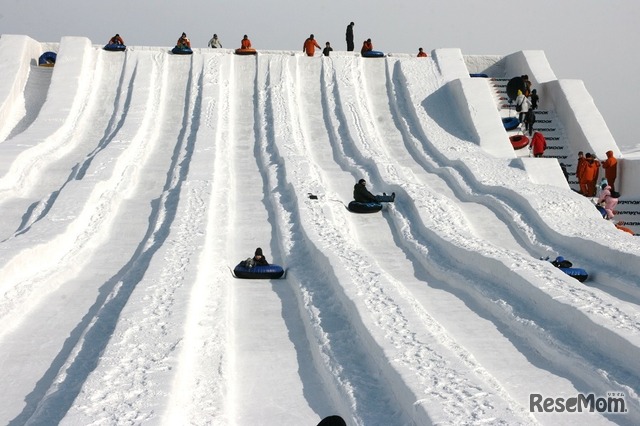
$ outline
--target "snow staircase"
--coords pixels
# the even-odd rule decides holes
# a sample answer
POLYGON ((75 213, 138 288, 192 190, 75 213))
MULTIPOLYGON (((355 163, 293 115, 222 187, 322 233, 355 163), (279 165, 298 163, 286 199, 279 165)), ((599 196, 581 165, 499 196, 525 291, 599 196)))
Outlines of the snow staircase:
MULTIPOLYGON (((557 158, 561 166, 567 171, 569 185, 574 191, 579 191, 579 185, 575 174, 577 166, 577 153, 571 150, 563 127, 554 110, 535 110, 536 120, 533 131, 539 131, 545 136, 547 143, 547 148, 543 157, 552 158, 557 158)), ((615 221, 633 230, 635 234, 640 234, 640 199, 625 199, 623 193, 617 207, 615 221)), ((515 112, 515 102, 509 104, 506 89, 509 78, 490 77, 490 81, 494 89, 494 97, 501 117, 517 117, 519 113, 515 112)), ((514 151, 518 157, 529 156, 531 150, 524 148, 514 151)), ((522 129, 518 128, 506 132, 510 136, 524 133, 524 123, 522 129)), ((601 170, 600 178, 605 175, 601 170)))

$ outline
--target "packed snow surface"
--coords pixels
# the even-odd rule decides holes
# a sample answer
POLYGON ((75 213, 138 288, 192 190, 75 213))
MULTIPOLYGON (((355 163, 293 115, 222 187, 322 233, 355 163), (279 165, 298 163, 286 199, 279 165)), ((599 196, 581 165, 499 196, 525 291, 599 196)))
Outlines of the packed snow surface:
POLYGON ((0 129, 0 385, 0 424, 62 425, 117 424, 314 425, 327 415, 339 414, 351 425, 506 424, 640 424, 640 241, 599 217, 590 201, 565 187, 534 183, 517 159, 496 158, 480 147, 455 103, 436 57, 367 59, 338 53, 329 58, 308 58, 288 51, 238 57, 227 50, 196 50, 192 56, 171 55, 163 48, 130 48, 124 53, 107 52, 71 37, 62 43, 56 65, 48 70, 32 66, 22 92, 9 97, 12 112, 0 129), (547 398, 571 398, 583 393, 605 397, 622 394, 627 413, 543 413, 530 409, 531 393, 547 398), (285 280, 239 280, 230 273, 239 261, 251 256, 261 246, 268 260, 288 269, 285 280), (397 194, 378 214, 355 214, 346 210, 355 182, 362 177, 373 192, 397 194), (582 284, 540 258, 561 255, 591 274, 582 284))

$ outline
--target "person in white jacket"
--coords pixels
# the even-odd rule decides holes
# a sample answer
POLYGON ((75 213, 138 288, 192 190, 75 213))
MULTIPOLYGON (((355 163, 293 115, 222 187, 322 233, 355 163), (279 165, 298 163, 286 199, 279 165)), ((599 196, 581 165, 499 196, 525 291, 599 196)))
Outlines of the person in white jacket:
POLYGON ((522 123, 526 114, 531 107, 531 103, 530 99, 523 94, 521 90, 518 90, 517 95, 515 102, 516 106, 516 109, 519 113, 519 122, 522 123), (518 111, 518 107, 520 107, 520 111, 518 111))
POLYGON ((212 48, 222 48, 222 46, 217 34, 214 34, 213 36, 208 43, 208 46, 212 48))

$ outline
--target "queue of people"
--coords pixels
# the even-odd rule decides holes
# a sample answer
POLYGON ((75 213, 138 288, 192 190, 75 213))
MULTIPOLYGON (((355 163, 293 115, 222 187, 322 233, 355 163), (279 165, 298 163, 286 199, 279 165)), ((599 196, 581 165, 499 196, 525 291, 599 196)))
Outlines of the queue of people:
MULTIPOLYGON (((322 56, 329 56, 333 49, 329 41, 326 42, 324 48, 319 45, 312 33, 303 43, 303 52, 308 56, 315 56, 315 48, 322 49, 322 56)), ((347 26, 346 33, 346 37, 347 51, 350 52, 354 50, 354 22, 350 22, 347 26)), ((191 48, 191 43, 184 31, 176 43, 176 48, 191 48)), ((212 38, 208 41, 207 46, 211 48, 223 48, 222 44, 218 34, 213 34, 212 38)), ((369 52, 373 50, 373 46, 370 37, 363 42, 361 53, 369 52)), ((117 34, 110 39, 108 44, 124 45, 124 40, 117 34)), ((241 49, 248 49, 252 48, 251 43, 246 34, 241 41, 241 49)), ((421 46, 418 51, 417 57, 428 57, 421 46)))

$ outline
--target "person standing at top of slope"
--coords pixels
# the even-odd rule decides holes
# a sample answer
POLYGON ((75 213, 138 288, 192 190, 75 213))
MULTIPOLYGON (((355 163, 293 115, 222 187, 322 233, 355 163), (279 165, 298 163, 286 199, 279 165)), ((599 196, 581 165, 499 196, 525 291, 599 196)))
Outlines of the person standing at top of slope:
POLYGON ((191 48, 190 40, 188 38, 186 34, 186 33, 183 32, 181 36, 178 40, 176 44, 176 47, 181 48, 191 48))
POLYGON ((303 45, 303 52, 306 52, 307 56, 313 57, 315 53, 315 50, 316 46, 319 50, 321 47, 317 42, 314 37, 314 34, 310 34, 310 35, 305 41, 303 45))
POLYGON ((208 43, 208 46, 212 48, 222 48, 222 46, 217 34, 213 34, 213 36, 208 43))
POLYGON ((602 163, 602 166, 605 170, 605 177, 608 183, 611 187, 611 191, 615 191, 615 186, 614 184, 617 177, 617 160, 614 156, 614 152, 610 150, 606 152, 607 159, 602 163))
POLYGON ((375 195, 368 191, 366 187, 366 183, 365 179, 360 179, 354 186, 353 197, 356 202, 361 202, 365 203, 372 202, 393 202, 395 199, 395 192, 390 196, 386 195, 384 192, 383 195, 375 195))
POLYGON ((109 44, 124 45, 124 41, 123 40, 118 33, 116 35, 112 37, 109 41, 109 44))
POLYGON ((373 50, 373 47, 371 39, 370 38, 366 40, 365 40, 361 49, 361 54, 364 54, 373 50))
POLYGON ((245 34, 243 37, 242 41, 241 39, 241 49, 248 49, 252 48, 252 45, 250 40, 249 40, 247 35, 245 34))
POLYGON ((331 48, 330 42, 327 41, 324 49, 323 50, 323 55, 328 57, 329 56, 331 51, 333 51, 332 46, 331 48))
POLYGON ((417 57, 427 57, 427 53, 425 52, 424 51, 422 47, 420 47, 418 52, 417 57))
POLYGON ((354 49, 354 34, 353 32, 354 22, 352 22, 347 26, 346 31, 346 37, 347 51, 353 51, 354 49))

